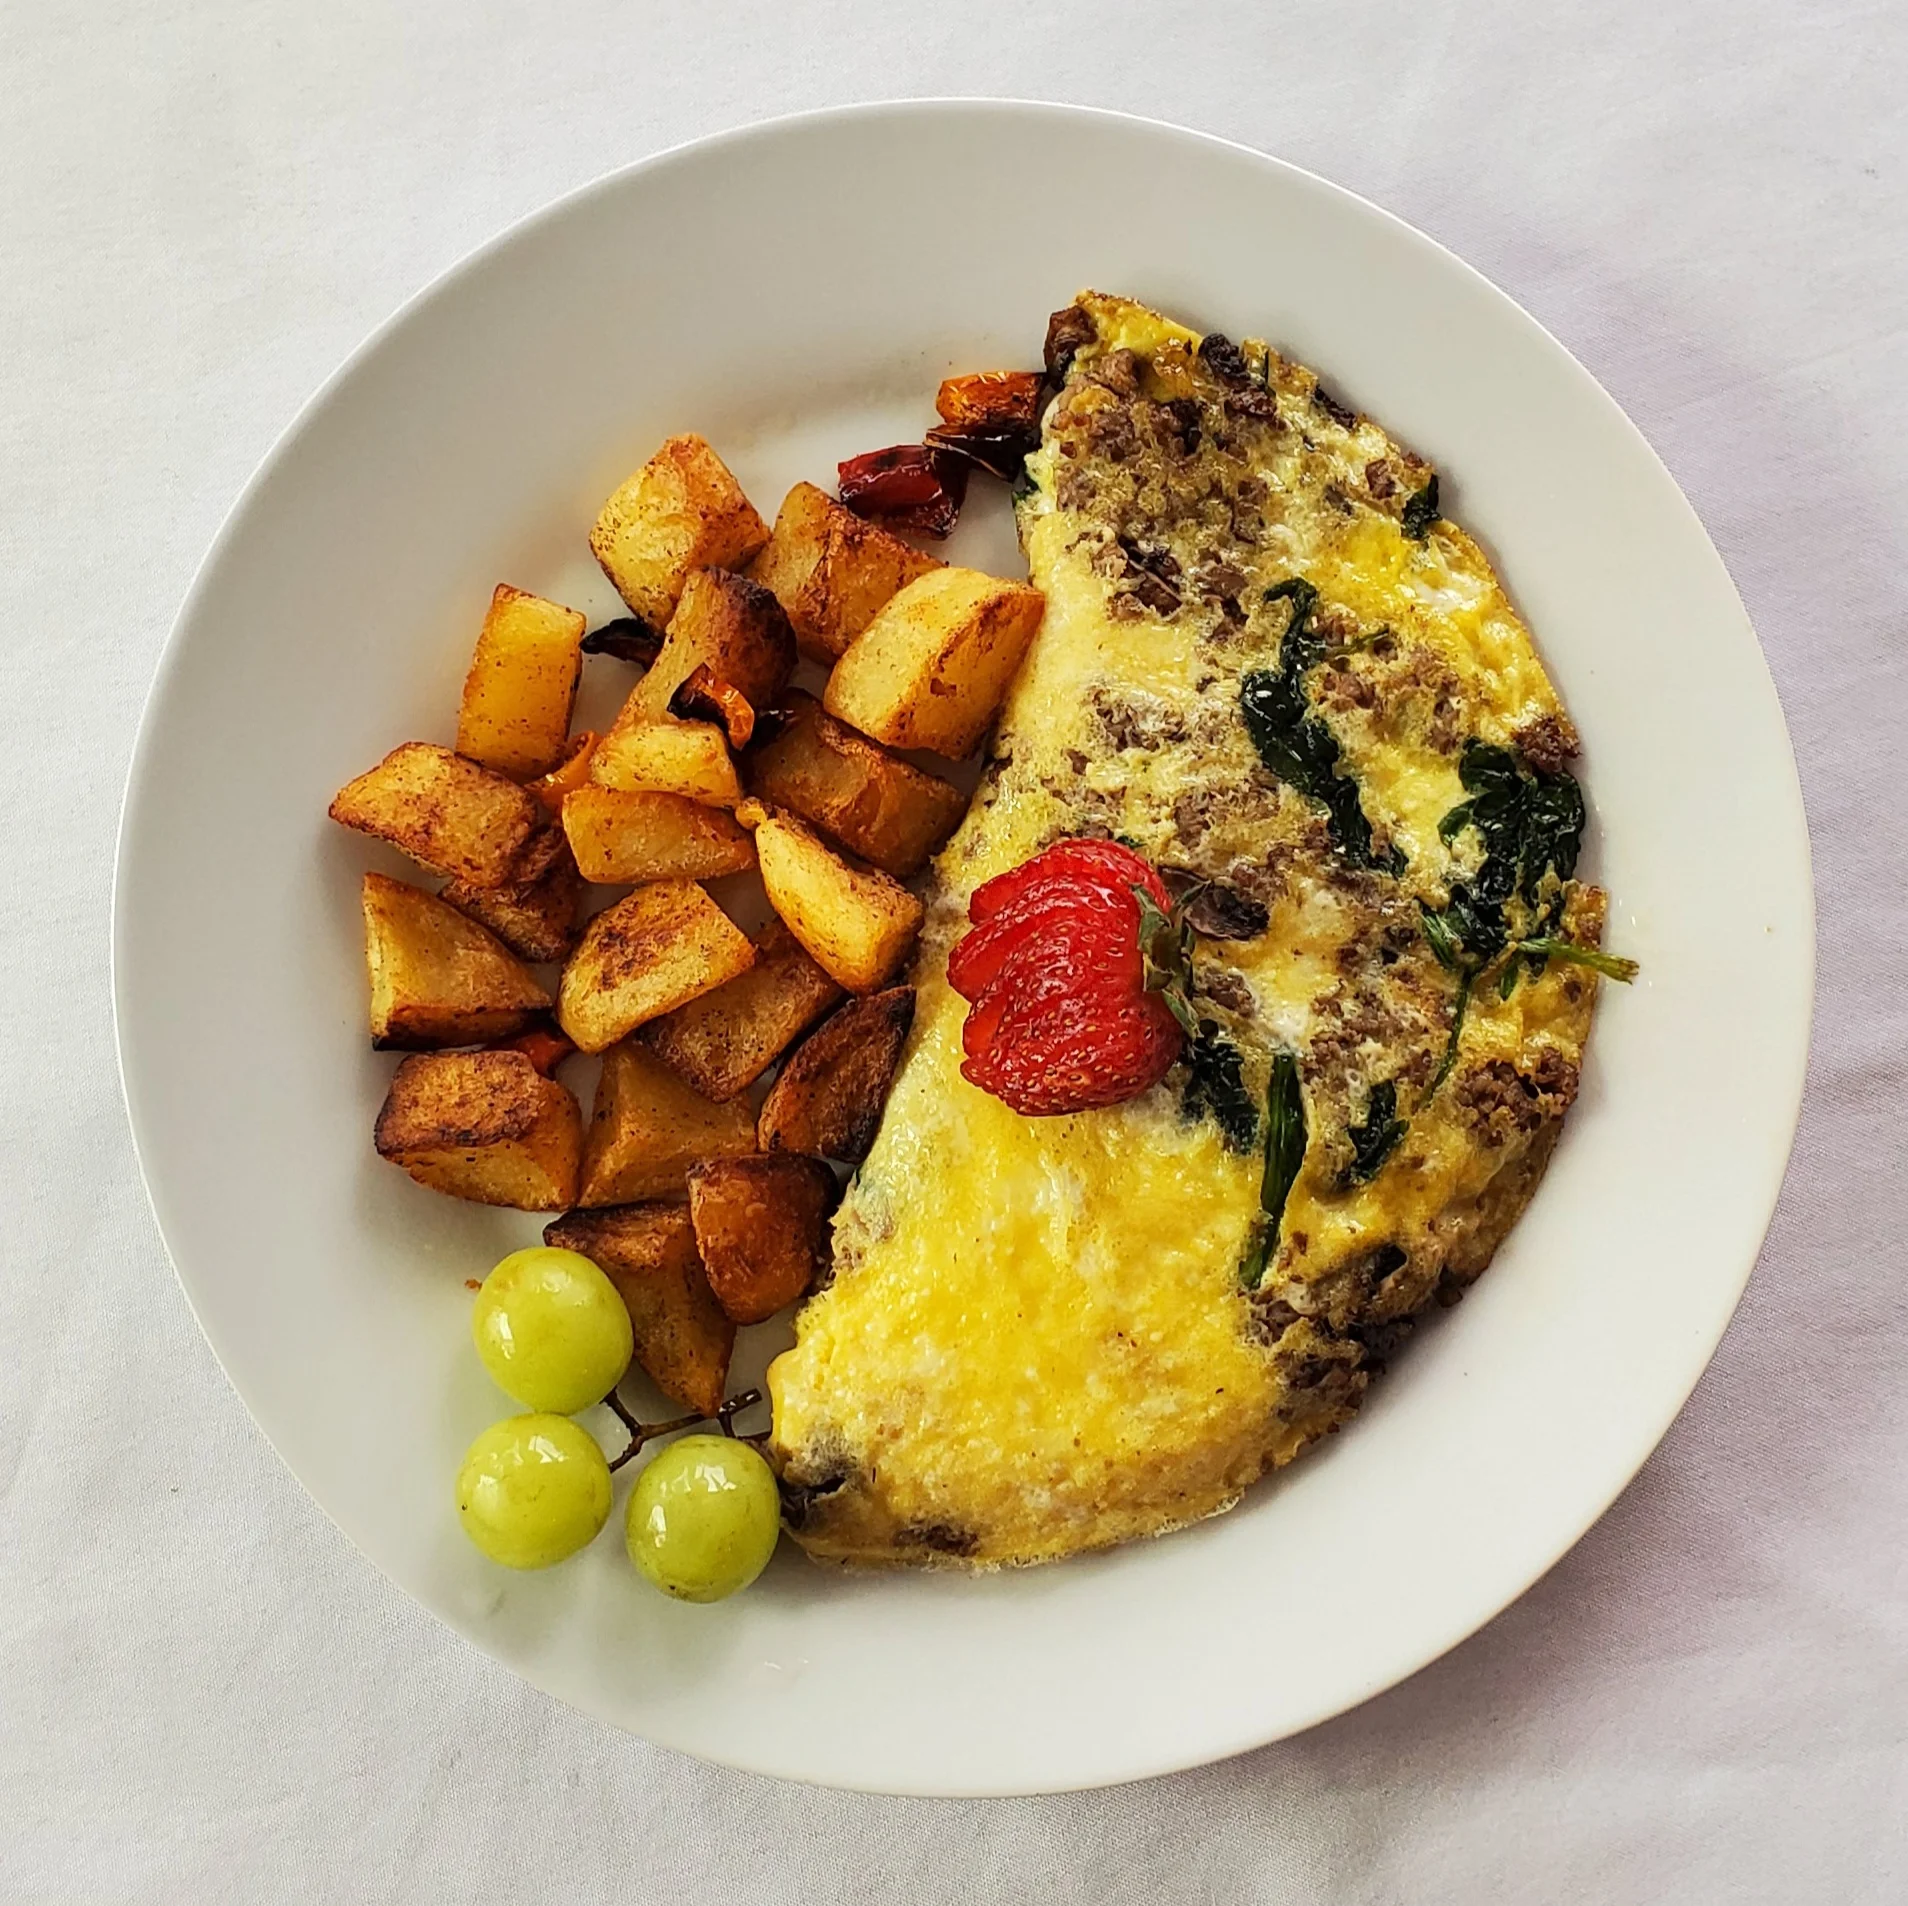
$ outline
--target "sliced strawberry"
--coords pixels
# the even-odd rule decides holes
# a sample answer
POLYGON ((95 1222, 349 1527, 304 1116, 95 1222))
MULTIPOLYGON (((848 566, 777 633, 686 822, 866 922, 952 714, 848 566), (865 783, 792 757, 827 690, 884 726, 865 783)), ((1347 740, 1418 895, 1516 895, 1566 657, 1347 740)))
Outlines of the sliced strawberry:
POLYGON ((1172 905, 1158 872, 1139 853, 1114 841, 1070 838, 1054 844, 1017 868, 985 882, 969 899, 969 919, 976 925, 983 924, 1029 889, 1054 881, 1097 886, 1109 892, 1129 893, 1135 885, 1144 885, 1163 911, 1172 905))
POLYGON ((1157 872, 1138 853, 1112 842, 1076 840, 1058 843, 1013 871, 987 882, 971 897, 969 912, 976 928, 954 948, 947 965, 950 984, 972 1003, 963 1029, 964 1077, 1027 1116, 1057 1115, 1119 1103, 1148 1089, 1168 1071, 1183 1047, 1184 1032, 1161 991, 1148 991, 1140 890, 1164 913, 1171 906, 1157 872))
POLYGON ((1132 939, 1137 956, 1138 904, 1129 896, 1114 896, 1101 889, 1053 882, 1028 889, 964 938, 954 947, 948 962, 948 983, 965 998, 975 999, 1028 939, 1037 937, 1063 922, 1084 914, 1100 921, 1111 937, 1132 939))

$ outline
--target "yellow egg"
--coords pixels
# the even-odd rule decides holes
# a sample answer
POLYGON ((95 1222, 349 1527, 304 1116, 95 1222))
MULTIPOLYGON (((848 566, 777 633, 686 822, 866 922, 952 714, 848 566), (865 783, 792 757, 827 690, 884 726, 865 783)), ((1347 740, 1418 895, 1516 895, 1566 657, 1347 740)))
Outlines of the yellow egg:
MULTIPOLYGON (((1229 1507, 1253 1480, 1347 1419, 1404 1323, 1476 1277, 1535 1189, 1574 1090, 1596 991, 1593 973, 1555 960, 1502 993, 1500 967, 1477 985, 1454 1044, 1458 986, 1421 924, 1480 868, 1481 836, 1440 824, 1469 797, 1459 767, 1468 742, 1559 768, 1574 739, 1528 633, 1473 539, 1428 508, 1429 467, 1259 343, 1243 347, 1248 385, 1219 376, 1195 333, 1128 301, 1083 294, 1092 330, 1048 415, 1019 525, 1047 617, 1002 713, 983 790, 933 872, 913 1034, 876 1141, 837 1218, 833 1282, 798 1318, 798 1344, 770 1369, 775 1443, 797 1537, 815 1554, 864 1561, 981 1565, 1049 1559, 1170 1528, 1229 1507), (1187 1101, 1185 1068, 1128 1104, 1066 1117, 1025 1118, 961 1078, 963 1001, 944 978, 974 888, 1061 837, 1121 837, 1163 868, 1229 889, 1262 912, 1262 932, 1195 944, 1196 1008, 1239 1053, 1247 1091, 1262 1106, 1277 1052, 1297 1059, 1308 1141, 1258 1290, 1241 1277, 1262 1223, 1260 1146, 1231 1150, 1215 1119, 1187 1101), (1304 692, 1356 787, 1375 865, 1359 866, 1321 804, 1267 770, 1240 711, 1248 677, 1277 667, 1297 578, 1317 592, 1311 627, 1325 645, 1304 692), (1387 1091, 1403 1131, 1362 1178, 1358 1148, 1380 1130, 1387 1091)), ((1594 945, 1604 905, 1597 889, 1549 881, 1552 929, 1594 945)))

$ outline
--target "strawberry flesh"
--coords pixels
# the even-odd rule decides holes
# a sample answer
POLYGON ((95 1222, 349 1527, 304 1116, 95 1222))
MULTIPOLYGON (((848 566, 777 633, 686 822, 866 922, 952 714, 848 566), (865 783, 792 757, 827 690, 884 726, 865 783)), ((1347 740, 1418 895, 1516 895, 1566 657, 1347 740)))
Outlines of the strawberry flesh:
POLYGON ((1144 889, 1164 912, 1171 904, 1157 872, 1140 855, 1114 842, 1064 841, 976 890, 968 910, 975 929, 951 951, 948 983, 972 1005, 963 1029, 963 1077, 1026 1116, 1062 1115, 1121 1103, 1156 1085, 1179 1057, 1185 1036, 1161 994, 1147 990, 1140 940, 1141 908, 1136 889, 1144 889))

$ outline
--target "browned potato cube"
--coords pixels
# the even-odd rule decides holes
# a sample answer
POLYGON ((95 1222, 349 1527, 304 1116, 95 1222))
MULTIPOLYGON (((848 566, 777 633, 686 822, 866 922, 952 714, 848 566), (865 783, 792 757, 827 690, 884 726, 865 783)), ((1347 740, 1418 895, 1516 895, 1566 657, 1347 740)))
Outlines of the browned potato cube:
POLYGON ((683 1196, 688 1167, 702 1158, 748 1154, 754 1150, 754 1121, 746 1105, 716 1105, 698 1094, 642 1047, 625 1041, 610 1048, 604 1055, 585 1146, 579 1204, 590 1207, 683 1196))
POLYGON ((578 1185, 582 1137, 580 1108, 568 1088, 541 1075, 528 1057, 517 1051, 414 1054, 399 1065, 375 1127, 376 1151, 428 1188, 469 1201, 529 1210, 562 1210, 574 1202, 578 1185))
POLYGON ((445 875, 490 888, 537 877, 550 864, 546 813, 534 796, 508 778, 437 745, 415 742, 402 744, 375 767, 348 784, 331 802, 329 817, 343 825, 387 841, 419 863, 445 875))
POLYGON ((954 786, 907 763, 828 714, 814 698, 798 692, 786 698, 791 720, 779 735, 747 760, 751 792, 812 822, 861 857, 900 879, 915 874, 947 839, 966 810, 967 798, 954 786))
POLYGON ((530 788, 552 816, 560 815, 562 802, 567 794, 589 783, 590 764, 601 739, 594 731, 584 730, 570 737, 562 757, 554 767, 528 784, 530 788))
POLYGON ((642 887, 591 920, 561 976, 557 1017, 565 1032, 583 1052, 598 1053, 644 1023, 733 978, 753 963, 753 950, 747 938, 697 884, 684 880, 664 880, 642 887))
POLYGON ((788 1058, 763 1104, 758 1124, 758 1142, 763 1152, 788 1151, 860 1164, 872 1145, 914 1013, 914 989, 901 987, 850 1002, 825 1022, 788 1058))
POLYGON ((921 900, 879 870, 851 868, 803 824, 780 814, 764 817, 754 831, 759 867, 771 906, 820 966, 850 992, 874 992, 899 968, 912 948, 925 913, 921 900))
POLYGON ((919 552, 883 528, 854 514, 810 483, 798 483, 785 497, 769 542, 754 561, 750 574, 775 594, 787 614, 803 653, 824 663, 837 659, 888 599, 909 582, 943 566, 938 558, 919 552))
POLYGON ((634 614, 661 629, 669 622, 689 574, 701 568, 741 569, 765 544, 769 532, 737 482, 708 443, 696 434, 673 436, 607 500, 590 536, 591 550, 634 614))
POLYGON ((544 774, 564 757, 587 620, 582 614, 506 584, 497 585, 463 689, 456 744, 458 753, 520 781, 544 774))
POLYGON ((522 1031, 553 1003, 546 989, 492 933, 436 896, 375 873, 364 875, 361 890, 370 996, 371 1039, 375 1048, 422 1049, 489 1043, 522 1031))
POLYGON ((629 792, 667 793, 717 806, 734 806, 741 796, 740 783, 723 732, 707 722, 679 720, 670 716, 654 721, 635 709, 633 696, 591 757, 590 776, 595 784, 629 792))
POLYGON ((738 1325, 762 1322, 803 1297, 826 1265, 827 1221, 839 1193, 834 1175, 820 1160, 792 1155, 709 1160, 692 1168, 688 1176, 689 1207, 700 1257, 711 1289, 724 1312, 738 1325))
POLYGON ((826 710, 874 739, 895 747, 927 749, 955 759, 971 753, 989 728, 1044 613, 1044 598, 1037 589, 958 568, 943 568, 913 581, 886 604, 838 661, 823 692, 826 710))
POLYGON ((700 1262, 689 1212, 683 1205, 639 1205, 569 1214, 545 1227, 547 1245, 579 1252, 601 1267, 622 1296, 632 1321, 635 1360, 667 1398, 678 1405, 713 1418, 724 1402, 736 1328, 713 1297, 700 1262))
POLYGON ((456 880, 443 887, 439 897, 495 933, 519 957, 536 963, 565 959, 574 946, 579 933, 583 883, 567 847, 544 874, 532 881, 495 888, 481 888, 456 880))
POLYGON ((699 664, 735 687, 754 709, 773 705, 786 686, 797 660, 795 636, 776 597, 757 581, 719 570, 701 569, 688 576, 659 655, 629 699, 651 721, 668 713, 671 699, 699 664))
POLYGON ((624 791, 589 785, 570 794, 564 802, 563 824, 578 865, 587 879, 600 883, 647 882, 665 878, 708 879, 747 870, 756 862, 751 836, 725 810, 673 794, 624 791))
POLYGON ((756 963, 739 977, 643 1027, 639 1036, 669 1067, 712 1101, 728 1101, 760 1077, 794 1038, 841 997, 841 988, 812 959, 779 919, 771 919, 755 941, 756 963))

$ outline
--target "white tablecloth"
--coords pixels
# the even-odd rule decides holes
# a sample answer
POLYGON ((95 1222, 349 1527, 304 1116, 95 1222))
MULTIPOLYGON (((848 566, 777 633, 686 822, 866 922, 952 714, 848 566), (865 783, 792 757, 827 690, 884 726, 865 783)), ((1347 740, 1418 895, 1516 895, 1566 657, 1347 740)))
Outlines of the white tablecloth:
POLYGON ((1304 1901, 1899 1901, 1908 1897, 1908 1192, 1900 1171, 1908 1046, 1903 980, 1908 575, 1908 10, 1897 0, 1618 0, 1576 9, 1450 0, 1209 0, 1173 9, 1080 4, 448 4, 446 0, 17 0, 0 12, 0 769, 7 817, 0 1164, 9 1234, 0 1298, 0 1898, 10 1901, 1304 1901), (961 91, 1063 97, 1186 121, 1310 165, 1414 220, 1505 285, 1588 363, 1663 452, 1722 548, 1762 634, 1792 725, 1814 827, 1822 941, 1816 1054, 1794 1167, 1748 1300, 1694 1401, 1632 1490, 1550 1577, 1484 1633, 1404 1687, 1301 1739, 1187 1777, 1087 1796, 1004 1803, 911 1803, 809 1791, 695 1765, 584 1721, 518 1683, 398 1596, 335 1532, 264 1445, 203 1346, 168 1271, 135 1174, 112 1061, 107 962, 110 847, 135 721, 160 644, 199 557, 245 477, 303 398, 395 303, 503 224, 606 169, 705 131, 833 100, 961 91))

